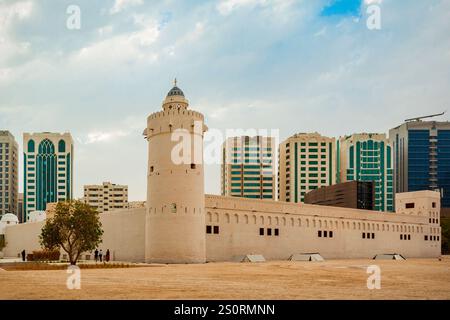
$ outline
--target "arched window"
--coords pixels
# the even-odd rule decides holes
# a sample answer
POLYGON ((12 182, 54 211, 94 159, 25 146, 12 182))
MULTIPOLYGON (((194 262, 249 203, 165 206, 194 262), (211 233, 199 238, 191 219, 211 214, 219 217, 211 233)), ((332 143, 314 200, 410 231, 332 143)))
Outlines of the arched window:
POLYGON ((29 140, 28 143, 28 152, 35 152, 35 144, 34 140, 29 140))
POLYGON ((41 154, 45 154, 49 155, 51 154, 55 154, 55 149, 54 145, 50 140, 46 139, 42 141, 39 146, 39 153, 41 154))
POLYGON ((58 144, 58 152, 62 153, 66 152, 66 144, 64 140, 60 140, 58 144))

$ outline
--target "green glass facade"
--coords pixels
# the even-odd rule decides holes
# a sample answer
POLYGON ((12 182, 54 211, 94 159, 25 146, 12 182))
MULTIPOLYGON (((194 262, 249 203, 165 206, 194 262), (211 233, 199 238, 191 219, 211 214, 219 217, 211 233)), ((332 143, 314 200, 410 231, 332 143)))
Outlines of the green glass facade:
POLYGON ((342 163, 342 158, 339 162, 343 171, 345 172, 341 172, 341 177, 345 174, 345 181, 350 181, 354 180, 361 181, 371 181, 375 182, 375 202, 374 209, 378 211, 394 211, 393 173, 392 152, 392 147, 384 141, 372 139, 356 141, 347 147, 347 164, 342 163))
POLYGON ((28 140, 24 138, 24 155, 24 195, 25 221, 28 220, 30 212, 46 210, 47 204, 56 202, 69 200, 73 198, 73 172, 73 145, 71 141, 65 141, 65 139, 51 137, 47 139, 45 134, 42 136, 34 136, 28 140))

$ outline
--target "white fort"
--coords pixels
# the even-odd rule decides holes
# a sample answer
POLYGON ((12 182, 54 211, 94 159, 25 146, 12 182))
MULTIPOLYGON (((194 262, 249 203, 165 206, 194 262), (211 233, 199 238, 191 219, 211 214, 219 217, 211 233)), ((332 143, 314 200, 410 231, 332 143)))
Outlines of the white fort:
MULTIPOLYGON (((175 84, 163 102, 162 110, 149 115, 144 135, 148 141, 148 161, 147 176, 148 180, 147 207, 123 210, 100 214, 104 232, 102 250, 110 249, 113 260, 154 263, 202 263, 212 261, 233 261, 235 257, 253 254, 261 255, 270 260, 285 260, 295 253, 319 253, 326 258, 372 258, 375 254, 396 253, 408 258, 437 257, 441 255, 440 202, 440 193, 432 191, 422 191, 396 194, 396 213, 290 203, 270 200, 257 200, 204 194, 204 171, 202 160, 203 136, 207 129, 203 115, 189 109, 189 104, 183 93, 175 84), (191 163, 177 163, 173 161, 173 153, 179 141, 172 141, 174 133, 182 130, 191 140, 191 163)), ((17 225, 8 225, 4 227, 6 246, 3 251, 5 257, 15 257, 24 249, 28 251, 39 249, 38 237, 45 221, 38 221, 17 225)), ((92 257, 92 253, 86 253, 82 258, 92 257)))

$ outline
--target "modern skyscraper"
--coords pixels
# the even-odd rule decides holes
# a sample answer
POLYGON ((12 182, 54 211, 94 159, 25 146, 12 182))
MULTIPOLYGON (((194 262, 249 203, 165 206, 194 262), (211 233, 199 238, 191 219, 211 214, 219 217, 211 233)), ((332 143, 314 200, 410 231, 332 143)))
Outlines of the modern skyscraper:
POLYGON ((222 147, 222 166, 221 183, 222 195, 259 199, 275 199, 276 195, 275 184, 276 173, 275 169, 276 151, 275 138, 258 136, 253 137, 245 136, 239 137, 231 137, 226 140, 222 147))
POLYGON ((442 208, 450 208, 450 122, 425 121, 417 120, 408 122, 390 130, 389 135, 389 139, 393 146, 394 157, 395 175, 394 184, 395 188, 395 192, 403 192, 425 190, 440 190, 442 198, 441 202, 442 208))
POLYGON ((335 139, 323 136, 318 133, 300 133, 292 136, 280 144, 279 157, 279 173, 278 178, 279 182, 278 191, 278 197, 280 201, 293 202, 297 203, 304 201, 305 194, 320 187, 332 185, 336 183, 336 162, 335 139))
POLYGON ((24 133, 23 145, 24 151, 24 213, 25 221, 27 221, 30 212, 37 211, 46 210, 47 203, 51 203, 73 199, 73 164, 74 154, 73 141, 70 133, 61 134, 44 132, 31 134, 24 133))
POLYGON ((8 131, 0 131, 0 216, 7 213, 12 213, 17 215, 18 181, 18 145, 13 135, 8 131))
POLYGON ((115 210, 126 209, 128 208, 128 186, 124 185, 119 185, 113 184, 109 182, 105 182, 101 185, 88 185, 84 186, 84 202, 95 208, 100 213, 106 212, 110 212, 115 210))
POLYGON ((394 211, 393 192, 393 176, 392 147, 389 143, 385 134, 361 133, 343 137, 339 139, 337 147, 339 157, 338 161, 339 175, 339 182, 344 182, 356 180, 359 181, 371 181, 375 182, 375 201, 374 210, 381 211, 394 211))

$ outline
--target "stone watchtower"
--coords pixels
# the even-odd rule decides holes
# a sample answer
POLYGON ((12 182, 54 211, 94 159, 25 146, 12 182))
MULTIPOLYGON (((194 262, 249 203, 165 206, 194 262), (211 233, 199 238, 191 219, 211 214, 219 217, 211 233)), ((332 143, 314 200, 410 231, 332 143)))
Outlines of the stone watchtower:
POLYGON ((147 127, 144 134, 148 142, 148 175, 145 261, 153 263, 204 263, 206 259, 205 240, 205 205, 203 155, 203 136, 207 129, 204 123, 204 116, 200 113, 190 110, 188 100, 184 99, 184 93, 176 86, 176 79, 174 86, 169 92, 162 105, 163 110, 150 115, 147 120, 147 127))

